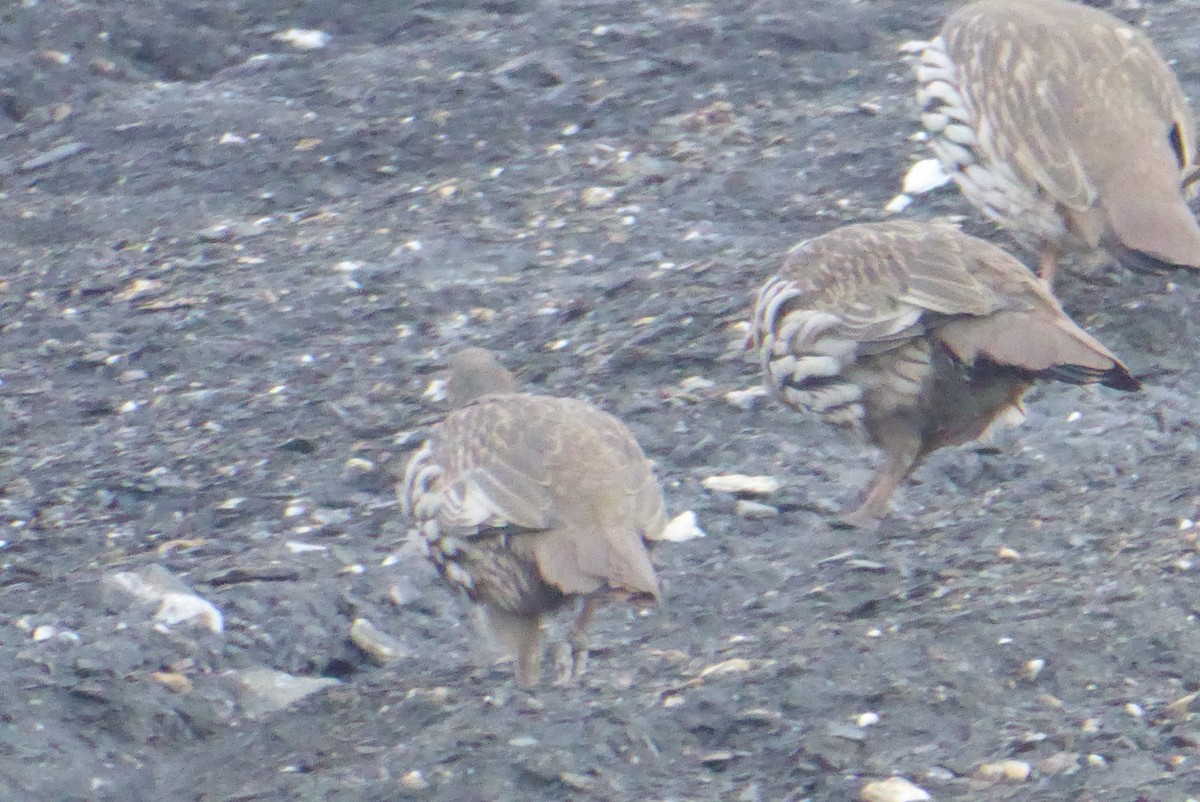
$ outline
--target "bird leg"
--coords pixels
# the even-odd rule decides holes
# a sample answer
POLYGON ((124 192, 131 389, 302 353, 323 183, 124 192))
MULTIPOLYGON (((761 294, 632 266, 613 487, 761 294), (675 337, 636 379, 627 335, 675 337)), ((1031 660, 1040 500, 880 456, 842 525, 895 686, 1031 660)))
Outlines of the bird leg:
POLYGON ((1052 288, 1055 276, 1057 263, 1059 256, 1057 249, 1049 245, 1044 245, 1039 252, 1039 263, 1038 274, 1041 279, 1046 282, 1047 286, 1052 288))
POLYGON ((516 658, 516 679, 522 687, 533 687, 538 683, 542 658, 542 637, 541 620, 539 616, 520 615, 490 604, 485 607, 487 623, 504 649, 516 658))
POLYGON ((586 630, 594 613, 603 603, 600 599, 593 597, 584 597, 579 614, 558 654, 558 675, 555 685, 569 685, 585 673, 588 659, 588 641, 586 630))
POLYGON ((860 505, 852 511, 841 515, 837 522, 843 526, 853 528, 863 528, 875 525, 885 512, 890 498, 900 483, 912 469, 916 462, 914 458, 889 454, 884 465, 877 471, 871 488, 860 505))

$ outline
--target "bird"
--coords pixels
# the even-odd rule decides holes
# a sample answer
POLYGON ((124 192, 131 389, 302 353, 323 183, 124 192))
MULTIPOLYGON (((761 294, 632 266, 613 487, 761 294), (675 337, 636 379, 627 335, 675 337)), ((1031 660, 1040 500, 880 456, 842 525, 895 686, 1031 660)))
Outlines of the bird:
POLYGON ((761 286, 753 311, 752 338, 769 392, 786 405, 818 414, 829 423, 861 431, 886 457, 859 505, 841 517, 840 524, 852 527, 876 526, 895 489, 934 450, 979 439, 994 422, 1017 422, 1024 418, 1023 395, 1039 379, 1081 384, 1099 383, 1118 390, 1137 391, 1141 384, 1106 347, 1073 322, 1041 279, 1003 249, 944 224, 894 221, 846 225, 789 249, 780 272, 761 286))
POLYGON ((569 684, 585 672, 587 657, 586 629, 597 607, 619 599, 647 605, 661 601, 661 587, 647 548, 666 526, 665 504, 660 484, 633 434, 620 420, 585 401, 521 392, 515 378, 491 351, 472 347, 451 357, 447 395, 458 407, 441 420, 409 461, 398 491, 402 505, 414 524, 413 534, 446 582, 481 610, 483 621, 501 647, 516 659, 516 679, 523 688, 538 684, 543 653, 543 619, 580 599, 580 611, 560 653, 557 682, 569 684))
POLYGON ((951 13, 935 39, 906 44, 918 84, 917 97, 930 148, 968 201, 1038 254, 1038 273, 1052 285, 1059 259, 1066 254, 1105 249, 1131 269, 1154 270, 1174 267, 1200 269, 1200 229, 1186 202, 1199 175, 1195 120, 1178 81, 1147 35, 1104 11, 1065 0, 977 0, 951 13))

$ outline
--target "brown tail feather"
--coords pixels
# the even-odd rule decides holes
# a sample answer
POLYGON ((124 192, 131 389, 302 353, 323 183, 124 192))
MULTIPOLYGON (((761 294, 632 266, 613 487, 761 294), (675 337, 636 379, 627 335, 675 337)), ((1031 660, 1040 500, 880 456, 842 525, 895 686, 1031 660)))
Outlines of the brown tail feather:
POLYGON ((1150 266, 1155 269, 1166 267, 1200 269, 1200 228, 1180 192, 1172 186, 1163 191, 1138 191, 1138 187, 1128 187, 1107 199, 1104 204, 1111 233, 1106 244, 1123 263, 1134 269, 1150 266))
POLYGON ((574 529, 553 531, 533 536, 533 551, 541 574, 550 585, 568 594, 588 594, 606 586, 657 599, 660 595, 660 585, 640 535, 634 532, 596 531, 574 529))
POLYGON ((1098 382, 1115 389, 1136 390, 1141 385, 1104 346, 1066 318, 1037 312, 1005 311, 983 317, 954 320, 939 329, 939 337, 956 357, 967 364, 973 364, 978 358, 1027 371, 1034 376, 1081 384, 1098 382))

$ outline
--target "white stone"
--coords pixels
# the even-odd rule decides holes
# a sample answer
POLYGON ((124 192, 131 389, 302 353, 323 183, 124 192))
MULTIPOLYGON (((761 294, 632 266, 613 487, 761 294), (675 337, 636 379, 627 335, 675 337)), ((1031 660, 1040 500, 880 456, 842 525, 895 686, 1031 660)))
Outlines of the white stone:
POLYGON ((929 793, 920 787, 901 777, 892 777, 885 780, 872 782, 863 787, 860 792, 861 798, 867 802, 927 802, 932 799, 929 793))
POLYGON ((154 620, 163 626, 170 627, 182 624, 202 626, 215 633, 223 632, 223 615, 214 605, 197 595, 181 581, 160 565, 150 565, 136 570, 111 574, 105 579, 109 584, 138 599, 159 604, 154 620))
POLYGON ((309 29, 291 28, 276 34, 271 38, 290 45, 298 49, 306 50, 319 49, 327 46, 331 38, 330 34, 324 31, 309 29))
POLYGON ((905 175, 902 186, 902 193, 910 195, 923 194, 945 185, 952 180, 950 175, 946 173, 938 159, 931 158, 916 162, 905 175))
POLYGON ((749 410, 753 408, 757 400, 769 395, 769 391, 764 385, 758 385, 753 387, 742 390, 736 390, 727 392, 724 396, 724 400, 729 404, 735 407, 745 410, 749 410))
POLYGON ((779 509, 770 505, 755 501, 743 499, 739 499, 735 506, 735 512, 738 517, 749 519, 759 519, 775 517, 779 515, 779 509))
POLYGON ((678 515, 669 522, 662 531, 651 539, 656 541, 677 542, 683 542, 694 539, 706 537, 706 533, 698 526, 695 511, 688 510, 678 515))
POLYGON ((341 684, 337 679, 320 677, 316 678, 290 675, 284 672, 266 668, 232 672, 240 686, 240 706, 246 715, 255 717, 286 708, 300 699, 329 687, 341 684))
POLYGON ((975 773, 977 777, 986 781, 997 782, 1005 781, 1012 782, 1023 782, 1029 779, 1032 772, 1032 766, 1024 761, 1008 759, 990 763, 982 764, 977 768, 975 773))
POLYGON ((714 492, 738 494, 768 495, 778 490, 782 484, 773 476, 754 476, 739 474, 727 474, 706 477, 701 484, 707 489, 714 492))

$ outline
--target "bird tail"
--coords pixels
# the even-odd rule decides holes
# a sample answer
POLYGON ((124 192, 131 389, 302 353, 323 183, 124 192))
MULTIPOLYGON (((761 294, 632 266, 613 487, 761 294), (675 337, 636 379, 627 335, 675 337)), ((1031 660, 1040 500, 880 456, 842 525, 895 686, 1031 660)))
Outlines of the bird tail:
POLYGON ((1141 384, 1105 346, 1066 317, 1019 311, 1005 311, 982 317, 955 320, 939 329, 939 337, 958 359, 970 365, 981 358, 999 365, 1014 367, 1034 377, 1079 384, 1099 383, 1114 389, 1132 391, 1140 390, 1141 384))
POLYGON ((1111 234, 1108 241, 1103 243, 1123 264, 1134 270, 1154 272, 1178 268, 1200 269, 1200 228, 1177 185, 1178 175, 1163 168, 1165 175, 1156 177, 1148 174, 1131 177, 1128 184, 1105 199, 1104 206, 1111 234))

